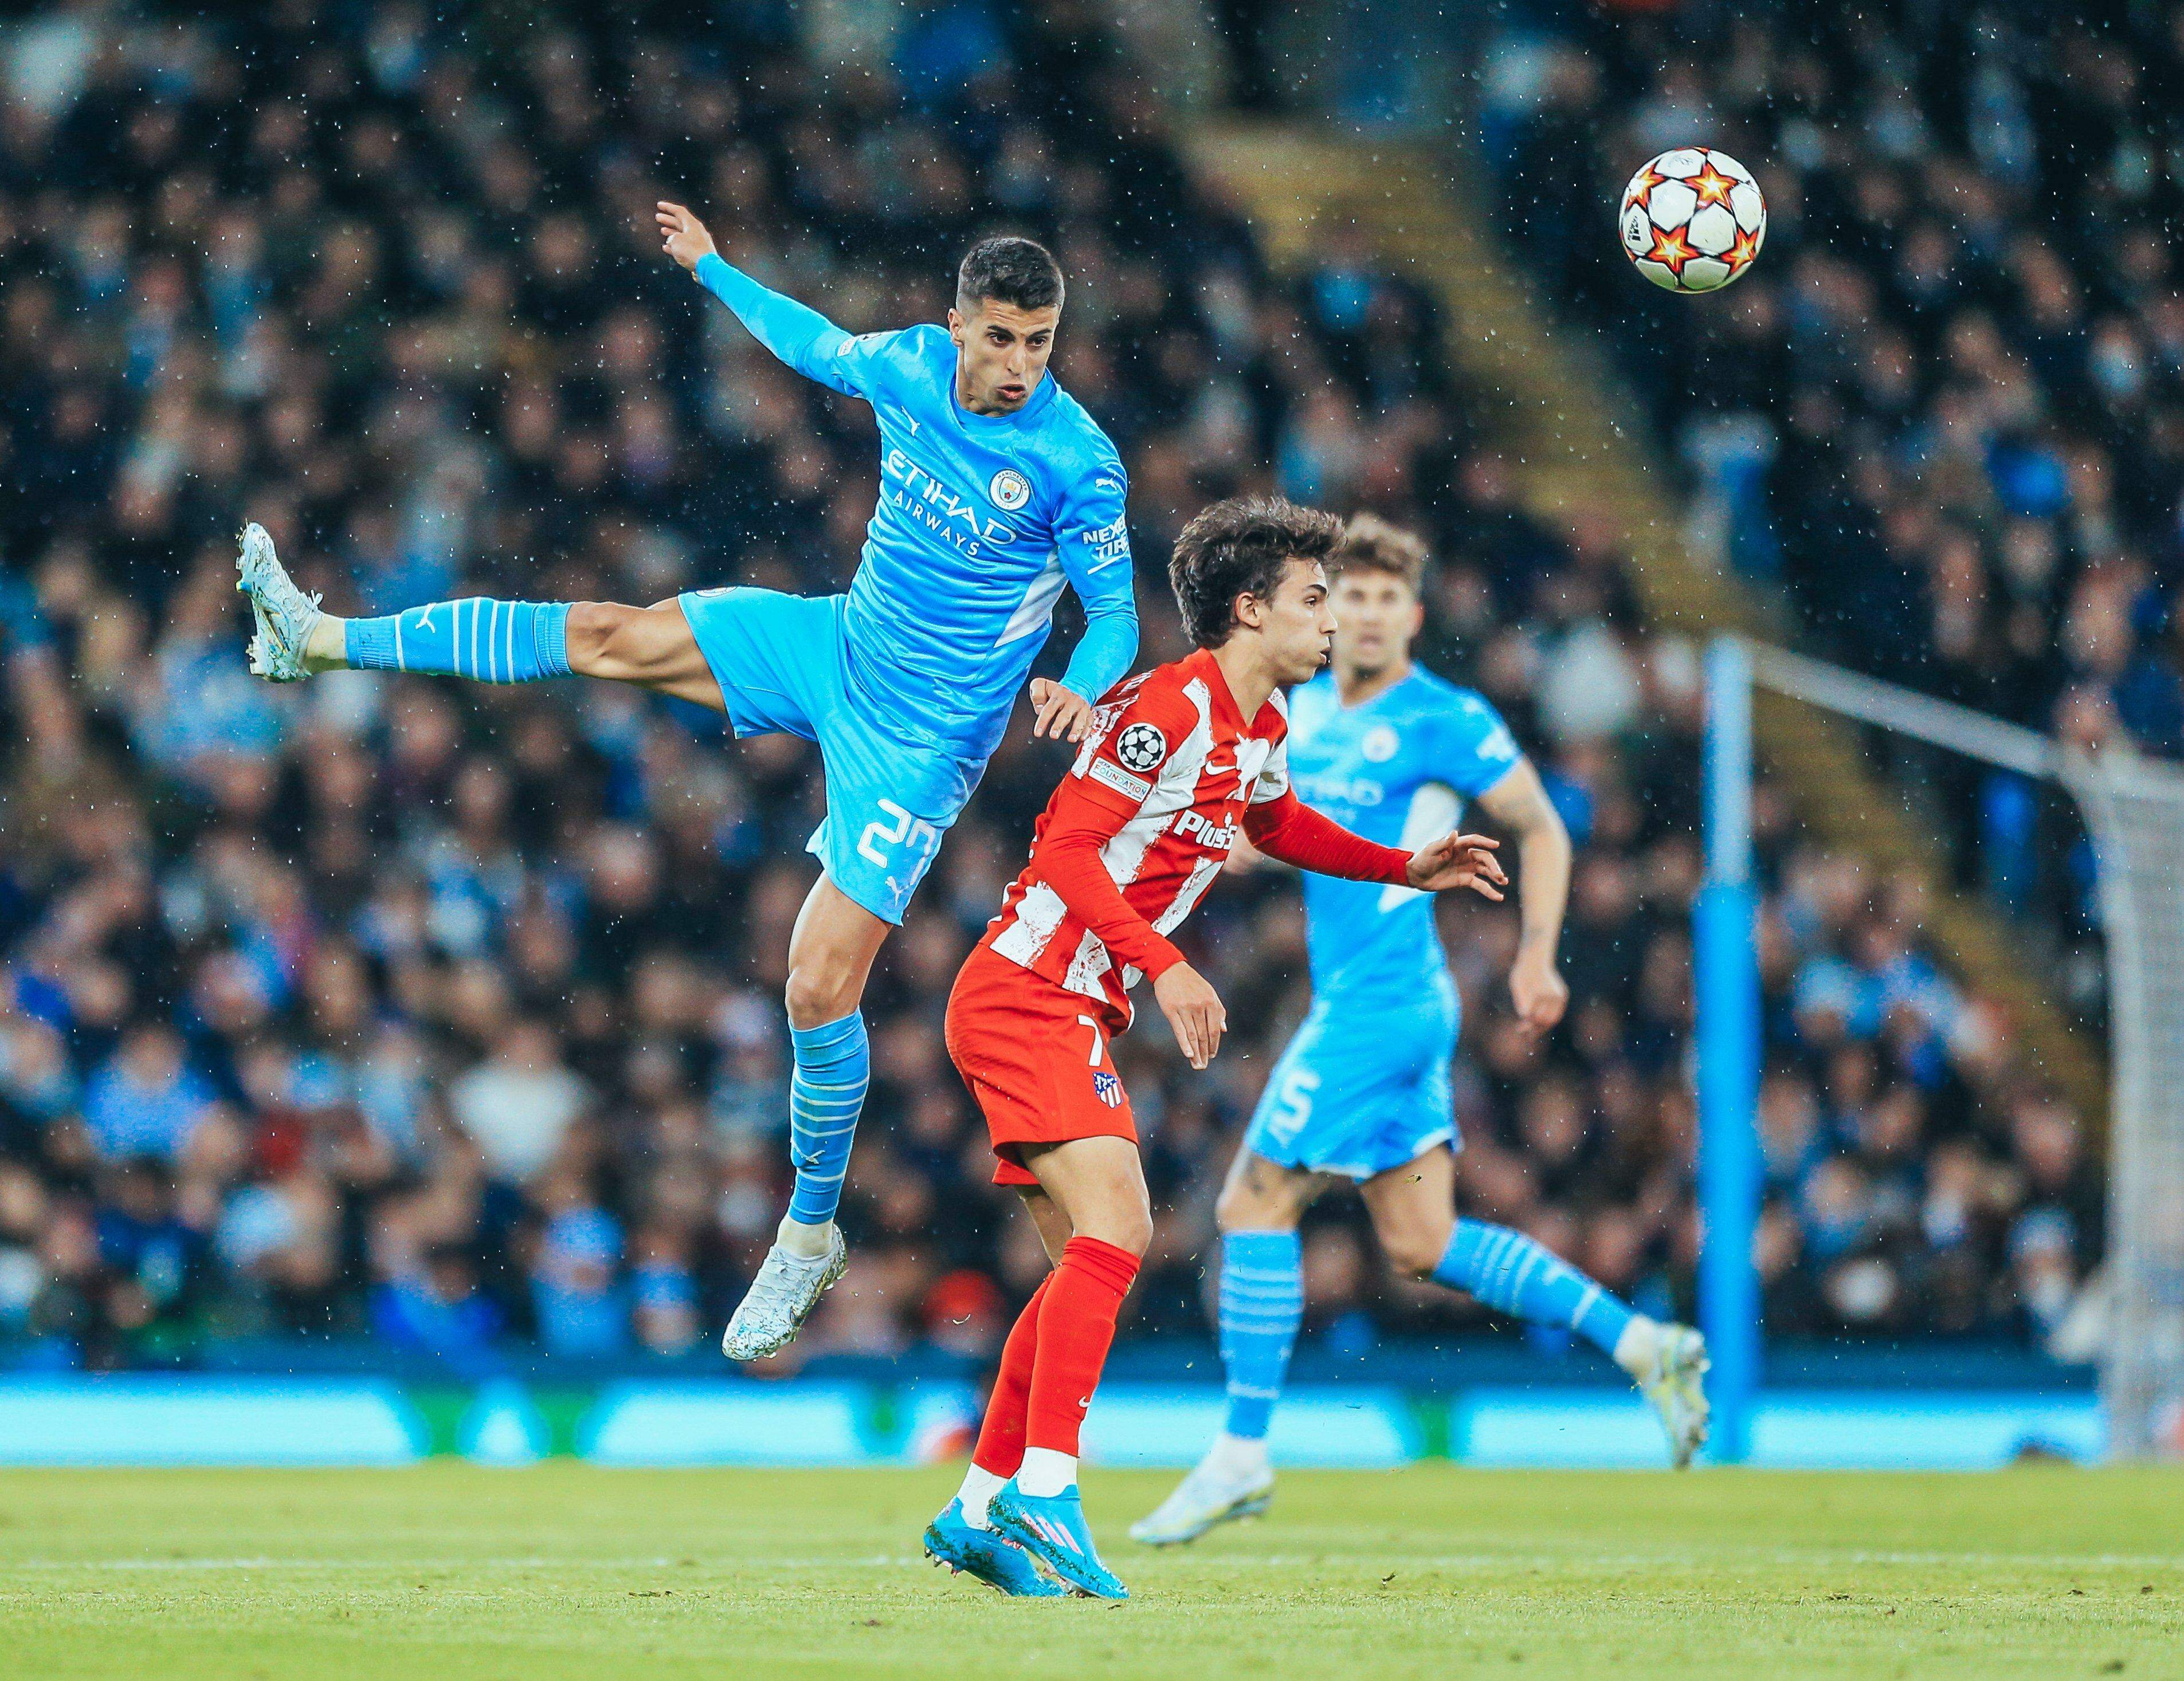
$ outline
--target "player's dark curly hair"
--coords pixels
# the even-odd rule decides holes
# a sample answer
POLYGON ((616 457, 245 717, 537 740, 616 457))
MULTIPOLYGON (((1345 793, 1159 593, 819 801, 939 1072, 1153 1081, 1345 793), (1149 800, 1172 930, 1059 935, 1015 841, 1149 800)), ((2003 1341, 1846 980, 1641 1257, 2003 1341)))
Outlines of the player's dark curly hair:
POLYGON ((1286 564, 1293 559, 1324 562, 1344 529, 1336 516, 1275 497, 1251 495, 1229 498, 1206 507, 1189 522, 1177 539, 1168 574, 1187 631, 1196 646, 1212 648, 1226 642, 1235 626, 1234 604, 1240 594, 1269 598, 1278 586, 1286 564))
POLYGON ((1056 260, 1045 247, 1028 238, 996 236, 979 242, 964 256, 958 273, 957 304, 960 309, 983 300, 998 301, 1027 311, 1060 307, 1064 295, 1063 274, 1056 260))

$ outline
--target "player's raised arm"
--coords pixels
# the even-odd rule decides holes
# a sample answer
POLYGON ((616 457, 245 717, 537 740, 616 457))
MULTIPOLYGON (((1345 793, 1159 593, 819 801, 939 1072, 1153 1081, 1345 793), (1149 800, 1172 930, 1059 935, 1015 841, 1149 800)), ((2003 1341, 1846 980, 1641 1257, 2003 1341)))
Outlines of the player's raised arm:
POLYGON ((726 303, 759 342, 783 363, 806 376, 847 395, 869 396, 869 356, 858 353, 866 342, 849 334, 809 306, 769 288, 726 261, 704 224, 687 207, 660 200, 655 213, 666 253, 726 303))
POLYGON ((1033 683, 1034 734, 1081 743, 1090 728, 1095 702, 1124 676, 1137 652, 1139 629, 1126 515, 1127 480, 1120 462, 1111 458, 1073 482, 1055 523, 1058 558, 1087 615, 1085 630, 1059 683, 1039 678, 1033 683))
POLYGON ((1502 901, 1507 878, 1493 854, 1500 843, 1490 838, 1451 833, 1410 854, 1365 839, 1301 803, 1285 786, 1273 799, 1255 803, 1245 815, 1245 829, 1252 843, 1268 856, 1296 867, 1342 878, 1405 886, 1426 893, 1468 888, 1490 900, 1502 901))

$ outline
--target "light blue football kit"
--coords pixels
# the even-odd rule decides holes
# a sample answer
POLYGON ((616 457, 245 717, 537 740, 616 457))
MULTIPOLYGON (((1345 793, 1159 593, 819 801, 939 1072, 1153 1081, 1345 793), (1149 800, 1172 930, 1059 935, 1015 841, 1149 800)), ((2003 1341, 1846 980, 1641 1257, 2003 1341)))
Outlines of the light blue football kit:
POLYGON ((838 887, 878 916, 897 922, 999 741, 1066 585, 1077 590, 1088 628, 1061 681, 1082 697, 1095 700, 1124 675, 1136 650, 1137 628, 1125 516, 1126 477, 1114 448, 1088 414, 1046 374, 1016 414, 983 416, 963 409, 955 392, 956 346, 938 325, 854 337, 710 254, 695 272, 773 354, 801 374, 872 404, 881 431, 881 489, 855 578, 845 596, 811 598, 744 587, 688 593, 680 601, 739 735, 782 731, 818 742, 827 772, 827 816, 809 843, 838 887))
MULTIPOLYGON (((1307 874, 1303 880, 1314 1005, 1271 1074, 1244 1140, 1245 1148, 1285 1167, 1363 1180, 1404 1165, 1438 1145, 1458 1144, 1450 1077, 1458 1027, 1458 999, 1436 927, 1432 898, 1410 890, 1307 874)), ((1323 673, 1291 693, 1289 744, 1291 784, 1305 803, 1367 838, 1413 849, 1455 828, 1464 800, 1489 792, 1523 760, 1511 732, 1482 697, 1418 669, 1365 703, 1344 706, 1332 674, 1323 673)), ((1217 1322, 1228 1395, 1226 1434, 1249 1441, 1265 1439, 1302 1320, 1303 1296, 1299 1233, 1290 1230, 1231 1230, 1223 1236, 1217 1322)), ((1573 1329, 1612 1355, 1632 1315, 1626 1305, 1521 1232, 1487 1222, 1458 1218, 1432 1277, 1503 1313, 1573 1329)))
MULTIPOLYGON (((685 593, 679 601, 738 735, 783 731, 818 743, 825 770, 827 816, 809 842, 838 888, 875 915, 896 924, 1000 739, 1066 585, 1077 590, 1088 625, 1061 682, 1095 701, 1125 674, 1137 648, 1137 622, 1125 515, 1126 476, 1112 445, 1085 411, 1045 374, 1017 413, 982 416, 962 408, 955 393, 956 347, 937 325, 854 337, 709 253, 695 273, 772 353, 801 374, 872 404, 880 426, 882 489, 852 586, 844 596, 805 597, 740 586, 685 593)), ((566 676, 566 604, 465 598, 348 623, 349 665, 510 682, 566 676)))
MULTIPOLYGON (((817 742, 824 766, 827 816, 807 843, 842 893, 885 921, 896 924, 1000 739, 1065 586, 1077 590, 1088 624, 1061 682, 1094 701, 1126 674, 1138 637, 1122 464, 1105 433, 1047 373, 1015 414, 978 415, 956 396, 956 349, 945 330, 933 325, 853 337, 809 307, 768 289, 713 253, 699 261, 694 274, 776 357, 806 376, 872 405, 881 432, 881 491, 852 586, 845 595, 813 598, 739 586, 684 593, 678 601, 738 735, 783 732, 817 742)), ((347 623, 348 664, 511 683, 567 676, 567 604, 465 598, 347 623)), ((790 1117, 794 1219, 816 1226, 835 1213, 869 1077, 868 1039, 861 1011, 794 1033, 790 1117)), ((245 580, 278 570, 261 532, 262 560, 246 541, 245 580)))
MULTIPOLYGON (((1408 889, 1307 874, 1303 880, 1313 1006, 1271 1074, 1246 1135, 1245 1147, 1281 1165, 1363 1180, 1456 1137, 1449 1077, 1458 1027, 1458 999, 1435 924, 1433 897, 1408 889)), ((1333 676, 1324 672, 1291 693, 1290 746, 1292 785, 1303 802, 1368 839, 1412 849, 1454 828, 1463 801, 1490 790, 1523 758, 1507 726, 1484 699, 1415 667, 1409 676, 1354 708, 1342 705, 1333 676)))

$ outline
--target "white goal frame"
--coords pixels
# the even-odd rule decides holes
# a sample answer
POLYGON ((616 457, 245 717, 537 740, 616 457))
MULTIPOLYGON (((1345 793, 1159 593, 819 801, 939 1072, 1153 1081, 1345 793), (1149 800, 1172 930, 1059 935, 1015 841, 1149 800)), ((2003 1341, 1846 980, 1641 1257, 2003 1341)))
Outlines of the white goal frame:
POLYGON ((1751 711, 1754 687, 2064 788, 2083 810, 2094 845, 2108 980, 2110 1078, 2106 1254, 2100 1272, 2106 1311, 2101 1384, 2109 1457, 2127 1461, 2184 1452, 2184 770, 2117 746, 2091 756, 2020 726, 1778 648, 1724 637, 1708 652, 1708 671, 1707 885, 1698 908, 1698 1085, 1701 1114, 1701 1194, 1708 1238, 1701 1267, 1701 1310, 1712 1340, 1731 1353, 1718 1405, 1724 1416, 1725 1457, 1741 1457, 1742 1424, 1757 1390, 1759 1351, 1756 1281, 1749 1280, 1750 1237, 1758 1211, 1756 957, 1744 955, 1755 934, 1750 855, 1751 711))

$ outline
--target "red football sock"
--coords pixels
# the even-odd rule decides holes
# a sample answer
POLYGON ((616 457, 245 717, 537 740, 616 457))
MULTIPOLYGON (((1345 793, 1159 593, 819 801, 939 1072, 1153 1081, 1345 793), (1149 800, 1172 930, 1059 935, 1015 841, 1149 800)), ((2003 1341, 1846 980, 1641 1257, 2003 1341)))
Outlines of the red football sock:
POLYGON ((1005 1478, 1014 1475, 1020 1467, 1026 1443, 1027 1411, 1042 1305, 1056 1275, 1050 1272, 1028 1300, 1006 1340, 972 1461, 981 1468, 1005 1478))
POLYGON ((1028 1445, 1077 1456, 1083 1417, 1099 1381, 1114 1335, 1119 1308, 1139 1267, 1139 1259, 1123 1248, 1080 1235, 1067 1241, 1061 1261, 1045 1286, 1028 1394, 1026 1439, 1028 1445))

